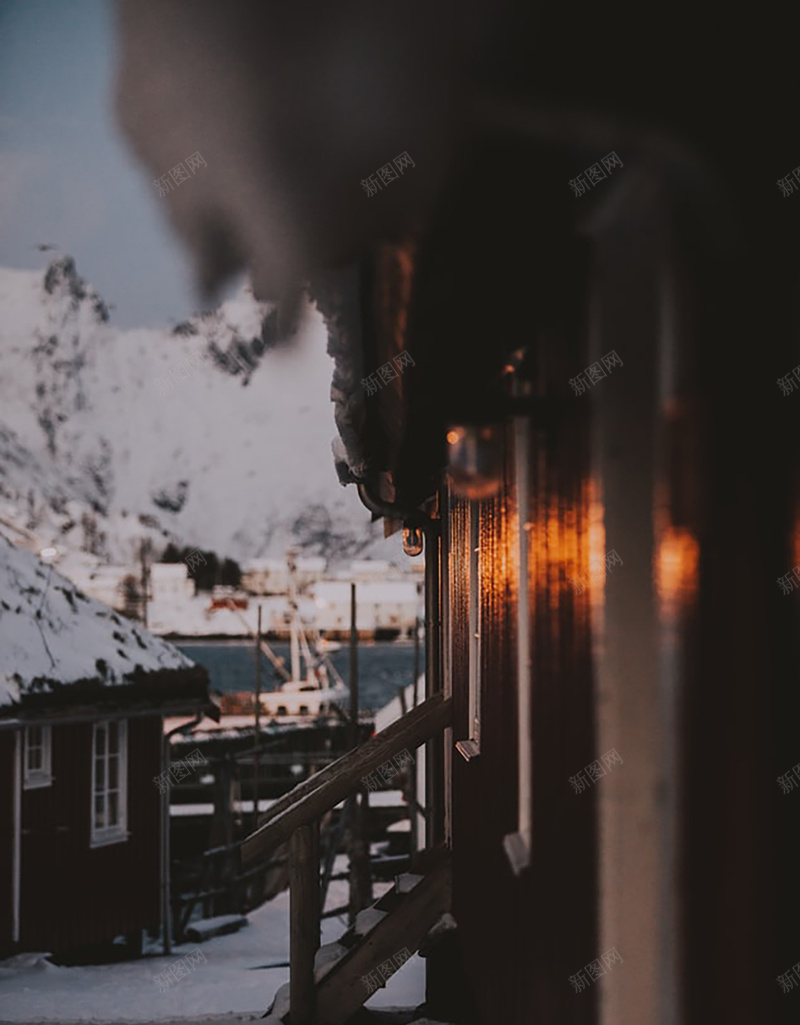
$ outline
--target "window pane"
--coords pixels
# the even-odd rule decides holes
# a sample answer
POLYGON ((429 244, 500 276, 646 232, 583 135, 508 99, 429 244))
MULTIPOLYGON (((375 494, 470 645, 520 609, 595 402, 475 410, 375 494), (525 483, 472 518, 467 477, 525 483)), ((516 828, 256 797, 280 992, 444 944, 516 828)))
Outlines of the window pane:
POLYGON ((118 756, 113 755, 109 757, 108 764, 108 781, 107 786, 111 789, 118 789, 118 756))
POLYGON ((114 825, 118 824, 118 793, 114 791, 108 794, 108 825, 114 825))
POLYGON ((94 783, 95 791, 102 791, 105 785, 104 781, 105 775, 104 769, 105 765, 103 758, 95 758, 95 768, 94 783))
POLYGON ((118 751, 118 724, 115 722, 110 722, 108 728, 108 749, 110 753, 114 753, 118 751))
POLYGON ((106 745, 106 729, 104 724, 97 724, 95 728, 96 746, 96 754, 101 755, 105 753, 106 745))
POLYGON ((104 827, 106 824, 104 810, 104 800, 102 795, 99 794, 95 796, 94 803, 95 827, 99 829, 104 827))
POLYGON ((28 769, 32 771, 38 770, 42 768, 42 750, 40 747, 30 748, 28 754, 28 769))
POLYGON ((30 747, 37 747, 42 745, 42 726, 32 726, 28 728, 28 742, 30 747))

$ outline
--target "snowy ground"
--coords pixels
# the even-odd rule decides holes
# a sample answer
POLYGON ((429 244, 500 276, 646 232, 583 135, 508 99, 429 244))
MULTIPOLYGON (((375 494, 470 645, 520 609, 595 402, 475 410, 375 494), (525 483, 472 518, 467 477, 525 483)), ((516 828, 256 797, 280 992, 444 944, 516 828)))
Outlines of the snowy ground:
MULTIPOLYGON (((288 968, 261 968, 269 964, 289 961, 289 895, 286 891, 248 916, 249 924, 236 934, 214 938, 199 946, 206 960, 162 993, 153 978, 198 944, 183 944, 172 957, 155 956, 118 964, 78 967, 56 967, 37 955, 24 954, 0 963, 0 1025, 11 1022, 32 1025, 48 1022, 91 1023, 147 1022, 162 1025, 180 1019, 203 1025, 232 1025, 257 1019, 269 1006, 277 989, 290 978, 288 968)), ((415 955, 369 1000, 369 1007, 415 1007, 424 1000, 424 960, 415 955)), ((343 919, 325 919, 322 924, 322 944, 334 942, 347 928, 343 919)), ((334 881, 329 888, 327 907, 340 906, 347 901, 347 882, 334 881)), ((375 885, 375 898, 387 887, 375 885)))

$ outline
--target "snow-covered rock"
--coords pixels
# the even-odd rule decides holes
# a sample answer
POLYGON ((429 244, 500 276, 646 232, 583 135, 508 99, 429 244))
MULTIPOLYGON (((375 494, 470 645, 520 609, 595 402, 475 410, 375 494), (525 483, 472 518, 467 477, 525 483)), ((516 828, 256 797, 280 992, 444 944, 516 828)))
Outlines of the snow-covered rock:
POLYGON ((109 685, 125 683, 134 673, 168 669, 189 669, 194 664, 175 647, 151 635, 138 624, 114 612, 106 606, 85 596, 50 565, 44 564, 34 555, 17 547, 0 534, 0 706, 16 703, 24 694, 49 691, 61 684, 70 684, 83 680, 98 679, 109 685))

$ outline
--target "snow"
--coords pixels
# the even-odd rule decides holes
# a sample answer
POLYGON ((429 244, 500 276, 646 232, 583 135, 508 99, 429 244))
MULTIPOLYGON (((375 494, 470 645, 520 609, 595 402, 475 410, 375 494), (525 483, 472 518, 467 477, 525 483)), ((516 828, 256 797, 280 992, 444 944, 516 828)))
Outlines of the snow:
MULTIPOLYGON (((369 795, 370 807, 394 808, 407 810, 403 792, 398 790, 371 792, 369 795)), ((212 815, 214 811, 214 803, 195 803, 193 804, 170 804, 170 813, 172 817, 189 817, 199 815, 212 815)), ((253 814, 253 801, 246 799, 235 803, 235 810, 245 814, 253 814)), ((276 803, 276 799, 259 798, 259 812, 264 812, 276 803)), ((345 802, 340 802, 335 808, 343 808, 345 802)), ((374 843, 370 849, 382 846, 374 843)))
POLYGON ((104 560, 131 565, 141 537, 150 537, 158 550, 169 538, 246 562, 266 556, 282 557, 291 543, 310 555, 326 555, 333 561, 358 554, 390 556, 403 563, 399 536, 385 540, 352 489, 339 485, 329 445, 335 430, 330 394, 333 363, 326 353, 326 331, 319 312, 306 305, 297 334, 286 345, 279 342, 270 306, 256 302, 247 286, 217 310, 191 319, 182 333, 151 329, 121 330, 104 318, 101 300, 79 276, 71 259, 54 260, 47 272, 0 269, 0 517, 35 536, 37 546, 93 552, 104 560))
POLYGON ((413 888, 421 882, 424 877, 413 873, 404 873, 397 877, 396 884, 397 893, 404 894, 410 892, 413 888))
MULTIPOLYGON (((195 804, 184 804, 180 805, 170 804, 170 816, 175 817, 190 817, 200 815, 213 815, 215 806, 211 803, 197 803, 195 804)), ((246 800, 235 804, 236 810, 246 814, 253 814, 253 800, 246 800)), ((271 799, 259 799, 259 812, 264 812, 276 802, 271 799)))
MULTIPOLYGON (((0 1001, 2 1021, 31 1024, 35 1022, 162 1022, 178 1019, 188 1023, 217 1021, 207 1016, 261 1014, 269 1007, 278 988, 289 980, 289 968, 264 968, 270 964, 289 961, 289 893, 285 892, 247 916, 250 925, 236 933, 207 940, 199 947, 207 960, 162 993, 153 978, 198 945, 192 942, 177 947, 172 957, 156 956, 111 965, 56 967, 31 954, 0 962, 0 1001)), ((370 999, 369 1007, 415 1007, 424 1000, 424 959, 414 955, 370 999)), ((322 921, 322 945, 333 943, 347 930, 344 919, 329 918, 322 921)), ((333 880, 328 893, 328 908, 347 903, 347 881, 333 880)), ((337 858, 337 873, 345 860, 337 858)))
POLYGON ((458 927, 457 922, 453 915, 449 912, 445 912, 429 932, 426 938, 426 943, 448 932, 455 931, 458 927))
POLYGON ((355 934, 359 936, 364 936, 374 928, 382 919, 386 917, 387 912, 373 907, 369 907, 359 912, 356 917, 354 927, 355 934))
POLYGON ((338 942, 335 942, 321 946, 315 955, 314 964, 314 975, 316 981, 320 981, 347 952, 348 948, 338 942))
MULTIPOLYGON (((375 718, 375 727, 376 733, 385 729, 394 722, 400 719, 403 714, 403 706, 398 695, 377 712, 375 718)), ((404 697, 406 710, 410 710, 416 704, 421 704, 425 699, 425 680, 424 675, 420 675, 416 682, 416 703, 414 699, 414 684, 409 684, 405 689, 404 697)))
POLYGON ((247 917, 237 914, 215 916, 205 919, 200 919, 193 921, 187 931, 187 938, 196 942, 202 942, 216 935, 236 931, 240 928, 247 925, 247 917))
POLYGON ((41 679, 67 684, 83 679, 104 677, 109 685, 122 683, 137 665, 146 671, 190 667, 193 663, 175 647, 151 635, 141 627, 98 602, 86 597, 52 567, 44 564, 34 555, 17 547, 0 534, 0 706, 15 703, 41 679))

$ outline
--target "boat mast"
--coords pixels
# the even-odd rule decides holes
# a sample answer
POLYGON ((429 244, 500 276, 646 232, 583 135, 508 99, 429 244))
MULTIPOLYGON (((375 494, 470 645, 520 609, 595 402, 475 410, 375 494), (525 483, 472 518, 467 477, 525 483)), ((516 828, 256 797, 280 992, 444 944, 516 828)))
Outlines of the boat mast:
POLYGON ((288 598, 290 610, 290 640, 291 662, 291 677, 293 681, 301 682, 299 641, 298 628, 298 615, 295 572, 296 568, 296 549, 290 549, 287 553, 288 579, 288 598))

